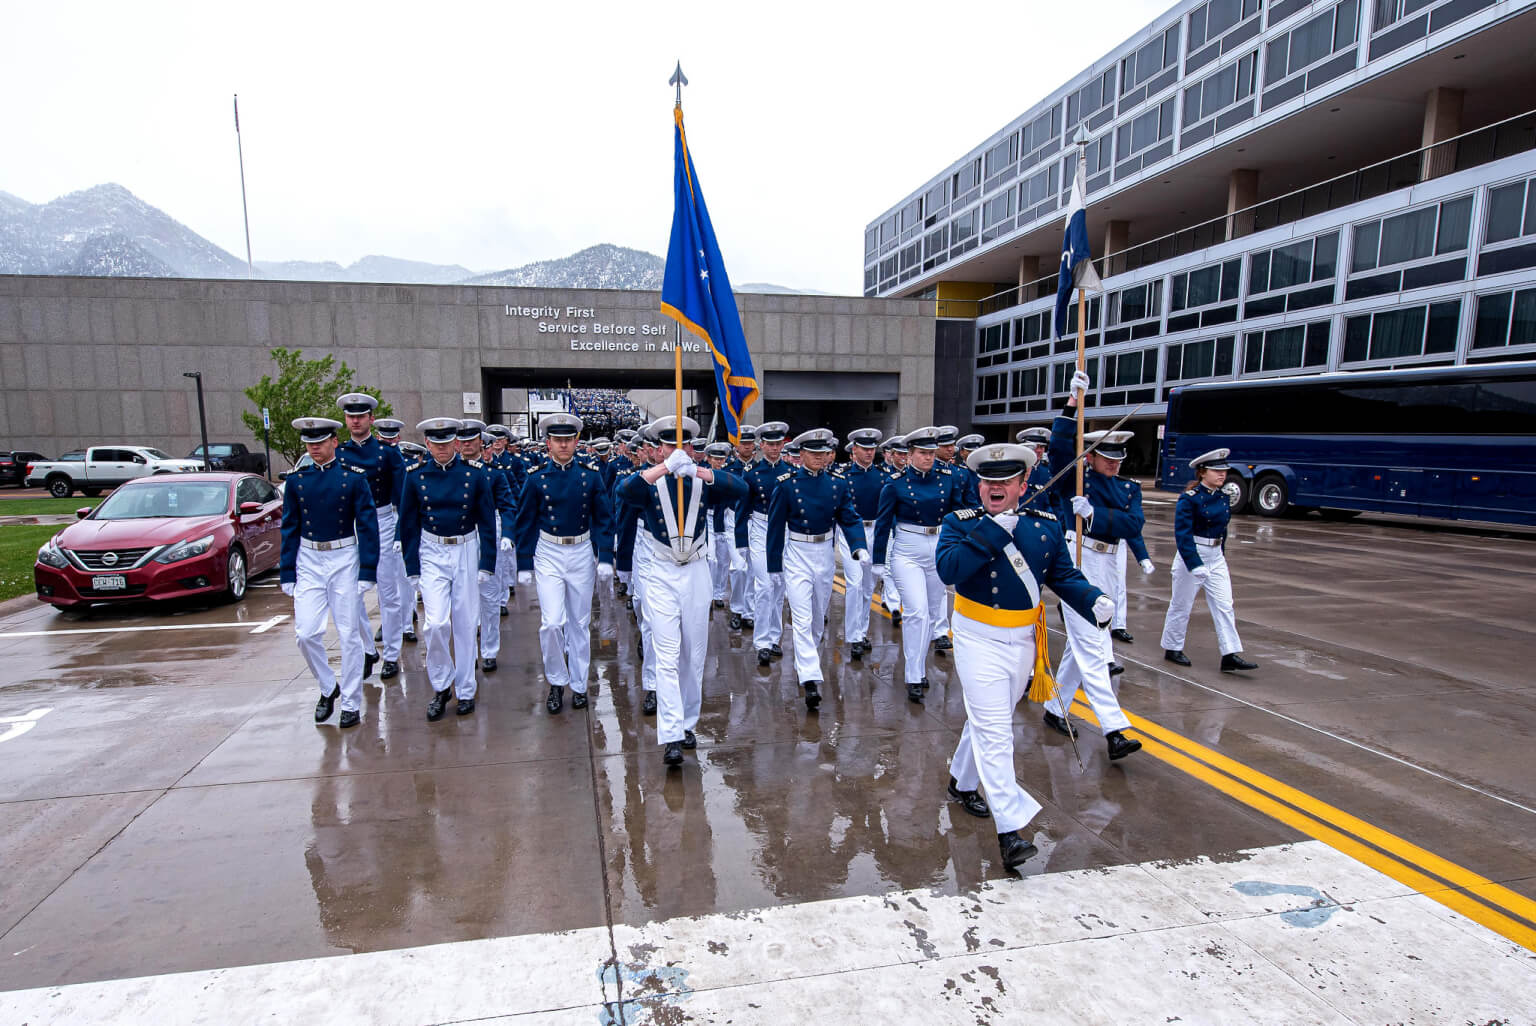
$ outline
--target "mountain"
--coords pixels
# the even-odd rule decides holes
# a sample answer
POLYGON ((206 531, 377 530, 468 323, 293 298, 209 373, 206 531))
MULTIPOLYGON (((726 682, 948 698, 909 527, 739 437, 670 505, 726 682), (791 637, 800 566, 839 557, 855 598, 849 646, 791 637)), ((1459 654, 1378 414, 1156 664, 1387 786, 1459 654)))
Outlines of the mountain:
POLYGON ((656 290, 661 287, 664 265, 663 258, 647 252, 601 243, 580 251, 568 257, 532 263, 516 268, 479 275, 466 279, 465 284, 533 287, 656 290))
POLYGON ((453 284, 469 278, 474 272, 460 265, 440 265, 376 255, 364 257, 345 268, 335 261, 317 262, 296 261, 276 262, 257 262, 256 267, 263 277, 286 280, 386 283, 453 284))
POLYGON ((99 232, 87 238, 66 270, 68 274, 86 276, 158 277, 173 277, 177 276, 169 266, 125 234, 117 232, 99 232))
POLYGON ((817 295, 831 295, 833 294, 815 290, 791 288, 769 283, 752 282, 733 286, 733 291, 737 293, 772 294, 817 295))

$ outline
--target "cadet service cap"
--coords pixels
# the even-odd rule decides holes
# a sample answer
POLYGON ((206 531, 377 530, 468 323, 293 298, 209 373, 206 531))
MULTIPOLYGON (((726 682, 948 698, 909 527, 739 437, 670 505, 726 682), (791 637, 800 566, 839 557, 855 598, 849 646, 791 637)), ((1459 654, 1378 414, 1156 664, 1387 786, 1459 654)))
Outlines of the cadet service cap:
POLYGON ((1003 443, 994 445, 984 445, 970 454, 965 463, 983 481, 1007 481, 1029 471, 1034 465, 1037 459, 1033 449, 1026 445, 1003 443))
POLYGON ((985 436, 979 433, 973 433, 962 436, 957 443, 957 447, 963 451, 972 451, 980 447, 985 444, 985 436))
POLYGON ((429 442, 441 443, 453 441, 460 429, 461 422, 454 418, 439 417, 426 419, 418 423, 416 427, 429 442))
POLYGON ((738 433, 737 437, 739 442, 756 442, 758 438, 758 429, 755 425, 745 424, 741 424, 738 428, 738 433))
POLYGON ((879 429, 871 428, 860 428, 849 433, 849 445, 857 445, 867 448, 874 448, 878 446, 884 434, 879 429))
MULTIPOLYGON (((677 442, 677 419, 674 414, 653 420, 646 428, 647 434, 664 444, 672 444, 677 442)), ((699 424, 693 419, 685 416, 682 420, 682 436, 683 444, 691 443, 699 434, 699 424)))
POLYGON ((706 455, 712 458, 727 459, 733 454, 733 448, 729 442, 723 441, 718 441, 709 444, 705 450, 706 455))
POLYGON ((1105 458, 1113 460, 1124 460, 1127 454, 1126 444, 1135 434, 1130 431, 1098 431, 1088 433, 1083 436, 1085 447, 1097 444, 1096 452, 1105 458))
POLYGON ((912 449, 935 450, 938 446, 939 428, 932 426, 926 426, 909 433, 904 437, 907 448, 912 449))
POLYGON ((539 429, 545 437, 567 438, 579 435, 584 423, 580 417, 570 413, 549 413, 539 420, 539 429))
POLYGON ((301 440, 306 443, 318 443, 335 436, 342 426, 340 422, 328 418, 312 417, 296 418, 291 422, 291 426, 299 431, 301 440))
POLYGON ((403 421, 392 418, 383 418, 375 421, 374 428, 379 437, 389 439, 397 438, 405 426, 403 421))
POLYGON ((337 403, 344 413, 350 415, 358 415, 370 413, 378 406, 378 400, 370 394, 355 392, 342 395, 338 398, 337 403))
POLYGON ((938 446, 952 445, 957 444, 960 435, 958 427, 951 425, 942 425, 934 428, 936 435, 936 442, 938 446))
POLYGON ((459 422, 457 437, 464 440, 469 440, 479 438, 483 435, 486 426, 484 422, 477 419, 464 419, 459 422))
POLYGON ((1218 448, 1203 454, 1190 461, 1189 466, 1197 472, 1205 470, 1226 470, 1231 468, 1228 460, 1230 455, 1230 448, 1218 448))
POLYGON ((762 424, 757 430, 756 439, 760 442, 771 442, 782 441, 787 438, 789 427, 785 422, 774 421, 762 424))
POLYGON ((1022 444, 1048 446, 1051 438, 1051 432, 1049 428, 1036 426, 1023 429, 1016 435, 1016 441, 1022 444))
POLYGON ((803 452, 831 453, 835 451, 837 441, 832 431, 824 428, 815 428, 803 432, 795 438, 791 444, 803 452))

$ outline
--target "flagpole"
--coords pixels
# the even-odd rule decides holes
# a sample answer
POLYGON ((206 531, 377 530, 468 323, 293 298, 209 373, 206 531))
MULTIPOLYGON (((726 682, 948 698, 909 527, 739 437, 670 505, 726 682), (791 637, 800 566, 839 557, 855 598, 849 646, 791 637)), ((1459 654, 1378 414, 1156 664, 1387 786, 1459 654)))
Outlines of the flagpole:
MULTIPOLYGON (((1085 478, 1083 456, 1084 444, 1086 389, 1078 398, 1076 416, 1076 495, 1083 495, 1085 478)), ((1077 289, 1078 311, 1078 325, 1076 359, 1076 370, 1081 373, 1086 371, 1086 289, 1080 284, 1077 289)), ((1085 177, 1085 148, 1088 140, 1085 128, 1081 124, 1073 141, 1077 148, 1078 158, 1077 175, 1085 177)), ((1083 545, 1084 525, 1081 515, 1074 515, 1076 562, 1080 568, 1083 545)))
POLYGON ((242 205, 247 253, 248 271, 248 277, 254 278, 249 226, 248 207, 246 196, 246 188, 243 161, 243 146, 241 138, 238 116, 238 95, 234 94, 234 116, 242 195, 242 205))
MULTIPOLYGON (((675 447, 677 451, 681 451, 683 444, 683 415, 681 347, 682 327, 680 322, 674 322, 674 380, 676 415, 675 447)), ((688 79, 683 75, 679 59, 674 74, 668 83, 676 86, 675 106, 677 111, 681 112, 681 91, 688 79)), ((684 478, 677 477, 677 496, 676 517, 680 527, 685 527, 684 496, 684 478)))

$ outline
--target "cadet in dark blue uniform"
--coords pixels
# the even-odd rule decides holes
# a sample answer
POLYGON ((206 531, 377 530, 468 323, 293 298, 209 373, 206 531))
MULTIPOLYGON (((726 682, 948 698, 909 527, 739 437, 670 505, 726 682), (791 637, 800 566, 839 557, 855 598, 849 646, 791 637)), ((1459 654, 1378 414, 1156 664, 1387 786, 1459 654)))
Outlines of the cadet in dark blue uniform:
MULTIPOLYGON (((727 528, 727 516, 734 508, 733 504, 718 501, 709 508, 709 544, 707 549, 710 567, 713 608, 725 608, 729 593, 730 564, 735 555, 733 526, 727 528)), ((710 469, 730 473, 727 467, 733 456, 733 448, 728 441, 712 442, 704 448, 710 469)))
MULTIPOLYGON (((395 550, 397 514, 404 484, 405 470, 404 462, 397 450, 372 436, 377 399, 367 393, 349 393, 338 398, 337 403, 343 412, 349 437, 338 446, 336 457, 344 465, 361 470, 366 476, 375 506, 381 547, 377 587, 381 625, 379 634, 382 653, 381 681, 398 676, 405 607, 406 584, 403 561, 395 550)), ((357 596, 357 625, 365 650, 363 680, 367 679, 381 654, 375 643, 363 596, 357 596)))
POLYGON ((961 509, 946 516, 938 544, 937 566, 942 579, 955 587, 955 664, 962 683, 967 719, 950 767, 949 794, 975 817, 993 816, 1003 864, 1011 870, 1036 853, 1036 847, 1019 833, 1041 809, 1040 803, 1021 789, 1016 779, 1013 752, 1013 713, 1037 677, 1045 689, 1049 678, 1042 586, 1048 586, 1079 616, 1107 624, 1114 604, 1074 567, 1059 525, 1051 513, 1019 507, 1024 476, 1033 461, 1033 452, 1022 445, 983 446, 970 457, 970 468, 979 475, 981 508, 961 509))
POLYGON ((762 424, 757 431, 757 438, 763 457, 750 467, 744 476, 749 490, 736 509, 735 540, 739 555, 750 561, 752 619, 754 624, 753 645, 760 655, 766 649, 774 657, 782 656, 782 609, 784 601, 783 579, 772 577, 767 568, 767 519, 769 506, 775 489, 790 476, 795 468, 781 459, 788 431, 787 423, 774 421, 762 424))
POLYGON ((1215 627, 1222 658, 1220 668, 1224 673, 1256 669, 1258 665, 1241 657, 1242 644, 1237 630, 1230 575, 1224 553, 1231 507, 1223 488, 1230 465, 1228 448, 1209 451, 1189 463, 1197 477, 1178 498, 1175 513, 1175 538, 1179 555, 1173 562, 1172 594, 1161 638, 1167 660, 1182 666, 1192 665, 1183 651, 1188 620, 1195 597, 1203 588, 1215 627))
MULTIPOLYGON (((850 432, 848 445, 851 461, 834 472, 848 482, 852 494, 854 507, 864 528, 867 544, 872 535, 879 508, 880 495, 887 476, 874 460, 883 432, 874 428, 862 428, 850 432)), ((839 535, 838 550, 844 568, 845 590, 843 635, 852 659, 857 660, 871 650, 868 633, 876 576, 872 564, 853 561, 845 538, 839 535)))
MULTIPOLYGON (((750 562, 733 543, 738 515, 734 507, 724 513, 725 528, 732 540, 731 557, 728 581, 729 587, 729 628, 734 631, 754 628, 750 603, 751 571, 750 562)), ((745 481, 747 472, 756 461, 756 425, 740 424, 734 449, 723 469, 734 476, 740 477, 745 481)))
MULTIPOLYGON (((770 503, 767 528, 767 566, 770 574, 782 576, 793 622, 795 667, 808 710, 815 710, 821 701, 819 689, 824 677, 820 664, 819 646, 824 633, 835 571, 834 533, 841 531, 854 560, 862 569, 870 566, 866 538, 848 481, 826 471, 834 456, 835 439, 829 429, 811 429, 794 439, 801 449, 803 465, 777 488, 770 503)), ((768 665, 768 653, 759 651, 759 665, 768 665)))
POLYGON ((283 593, 294 598, 294 622, 298 646, 322 693, 315 710, 315 722, 327 721, 339 696, 342 704, 341 727, 351 727, 360 722, 364 651, 356 620, 359 595, 375 585, 379 555, 378 521, 366 475, 336 460, 338 421, 322 418, 300 418, 293 421, 313 464, 290 474, 285 484, 281 532, 280 580, 283 593), (329 667, 324 643, 327 614, 335 622, 341 653, 341 674, 339 680, 329 667))
MULTIPOLYGON (((506 474, 484 460, 484 447, 489 437, 484 422, 473 419, 461 420, 456 440, 458 452, 467 465, 488 478, 497 514, 494 540, 498 561, 513 551, 512 530, 516 509, 516 499, 506 474)), ((490 578, 480 577, 478 581, 479 607, 479 651, 482 671, 491 672, 496 671, 500 645, 500 618, 503 614, 502 587, 497 574, 494 570, 490 578)))
POLYGON ((1054 473, 1048 453, 1051 434, 1050 429, 1045 427, 1030 427, 1019 431, 1016 436, 1017 443, 1031 449, 1037 459, 1026 480, 1024 504, 1053 513, 1065 530, 1067 519, 1064 514, 1065 507, 1058 502, 1058 494, 1054 489, 1049 492, 1042 491, 1054 473))
MULTIPOLYGON (((512 452, 512 430, 504 424, 487 425, 486 432, 493 439, 484 450, 484 461, 488 467, 504 476, 514 501, 520 494, 526 479, 526 472, 521 461, 512 452)), ((515 546, 500 546, 498 550, 497 579, 501 589, 500 616, 509 616, 508 604, 515 593, 516 567, 515 546)), ((503 538, 511 539, 511 533, 503 528, 503 538)))

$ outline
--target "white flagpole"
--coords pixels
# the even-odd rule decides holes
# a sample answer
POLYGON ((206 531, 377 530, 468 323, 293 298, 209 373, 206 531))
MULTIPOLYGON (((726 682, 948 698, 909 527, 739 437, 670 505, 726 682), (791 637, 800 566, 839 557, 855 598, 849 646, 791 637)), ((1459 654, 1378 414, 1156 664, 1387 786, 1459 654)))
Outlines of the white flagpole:
POLYGON ((234 117, 240 173, 242 197, 242 205, 247 253, 248 277, 254 278, 254 271, 252 257, 250 237, 248 209, 243 161, 243 146, 241 138, 238 115, 238 94, 234 95, 234 117))

